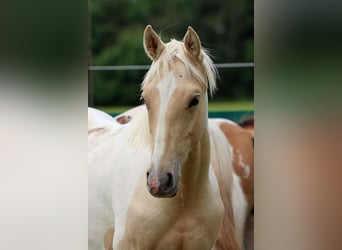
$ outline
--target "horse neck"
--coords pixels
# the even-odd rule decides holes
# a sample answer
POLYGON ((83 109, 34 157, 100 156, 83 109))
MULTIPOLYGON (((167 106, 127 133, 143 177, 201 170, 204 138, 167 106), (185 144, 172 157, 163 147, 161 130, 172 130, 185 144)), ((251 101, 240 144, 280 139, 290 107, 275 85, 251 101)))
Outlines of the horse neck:
POLYGON ((208 172, 210 160, 210 151, 209 136, 207 132, 204 132, 202 140, 192 147, 191 151, 188 156, 182 167, 182 183, 188 187, 197 186, 203 179, 208 178, 208 172))
MULTIPOLYGON (((188 155, 187 159, 185 161, 182 167, 181 180, 182 185, 181 187, 183 194, 187 194, 187 193, 191 194, 199 190, 199 183, 203 184, 207 181, 209 181, 208 172, 209 174, 210 156, 210 140, 209 136, 208 125, 206 125, 206 128, 200 140, 196 144, 192 145, 192 148, 188 155)), ((206 102, 204 114, 206 115, 206 123, 208 123, 207 99, 206 95, 206 102)))

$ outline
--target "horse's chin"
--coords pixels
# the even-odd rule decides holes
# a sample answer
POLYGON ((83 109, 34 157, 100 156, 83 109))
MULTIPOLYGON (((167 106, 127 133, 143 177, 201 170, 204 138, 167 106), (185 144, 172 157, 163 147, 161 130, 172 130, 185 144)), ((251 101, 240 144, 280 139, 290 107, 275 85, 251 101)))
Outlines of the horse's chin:
POLYGON ((178 189, 179 188, 175 188, 175 191, 174 191, 167 196, 163 197, 166 198, 171 198, 175 196, 176 196, 178 189))
POLYGON ((154 197, 159 198, 171 198, 175 196, 176 196, 178 189, 177 185, 176 187, 174 187, 168 190, 163 192, 159 192, 155 193, 151 192, 152 191, 148 189, 149 193, 154 197))

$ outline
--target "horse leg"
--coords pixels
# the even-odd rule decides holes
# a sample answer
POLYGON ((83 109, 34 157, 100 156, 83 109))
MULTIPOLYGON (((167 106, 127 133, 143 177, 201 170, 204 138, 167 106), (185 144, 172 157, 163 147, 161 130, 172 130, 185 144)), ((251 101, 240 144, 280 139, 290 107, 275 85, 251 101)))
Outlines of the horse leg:
POLYGON ((248 217, 246 222, 245 229, 244 240, 245 246, 245 250, 253 250, 254 248, 254 213, 251 213, 248 217))
POLYGON ((107 230, 104 236, 104 242, 105 250, 113 250, 113 242, 114 232, 115 232, 114 228, 111 228, 107 230))

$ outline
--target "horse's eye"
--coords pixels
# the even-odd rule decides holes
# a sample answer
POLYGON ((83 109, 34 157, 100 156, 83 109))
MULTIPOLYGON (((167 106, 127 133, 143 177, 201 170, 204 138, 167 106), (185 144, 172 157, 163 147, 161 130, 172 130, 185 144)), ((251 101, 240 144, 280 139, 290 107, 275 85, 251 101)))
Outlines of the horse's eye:
POLYGON ((199 97, 194 97, 190 102, 188 106, 188 108, 190 108, 194 106, 198 105, 199 101, 199 97))

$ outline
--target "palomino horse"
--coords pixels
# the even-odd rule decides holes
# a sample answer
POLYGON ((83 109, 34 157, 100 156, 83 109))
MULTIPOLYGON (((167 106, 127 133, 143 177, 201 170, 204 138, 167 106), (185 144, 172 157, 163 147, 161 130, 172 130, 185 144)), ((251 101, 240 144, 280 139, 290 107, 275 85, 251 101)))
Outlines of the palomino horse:
POLYGON ((144 31, 144 46, 146 52, 153 62, 142 84, 142 97, 147 104, 136 108, 127 115, 128 119, 114 119, 97 110, 89 109, 88 114, 89 207, 89 249, 216 249, 242 249, 244 225, 248 206, 239 177, 233 172, 233 153, 227 139, 218 122, 208 122, 207 111, 207 91, 213 92, 215 88, 216 71, 210 58, 201 47, 200 41, 194 30, 190 26, 182 42, 172 40, 165 45, 149 25, 144 31))

